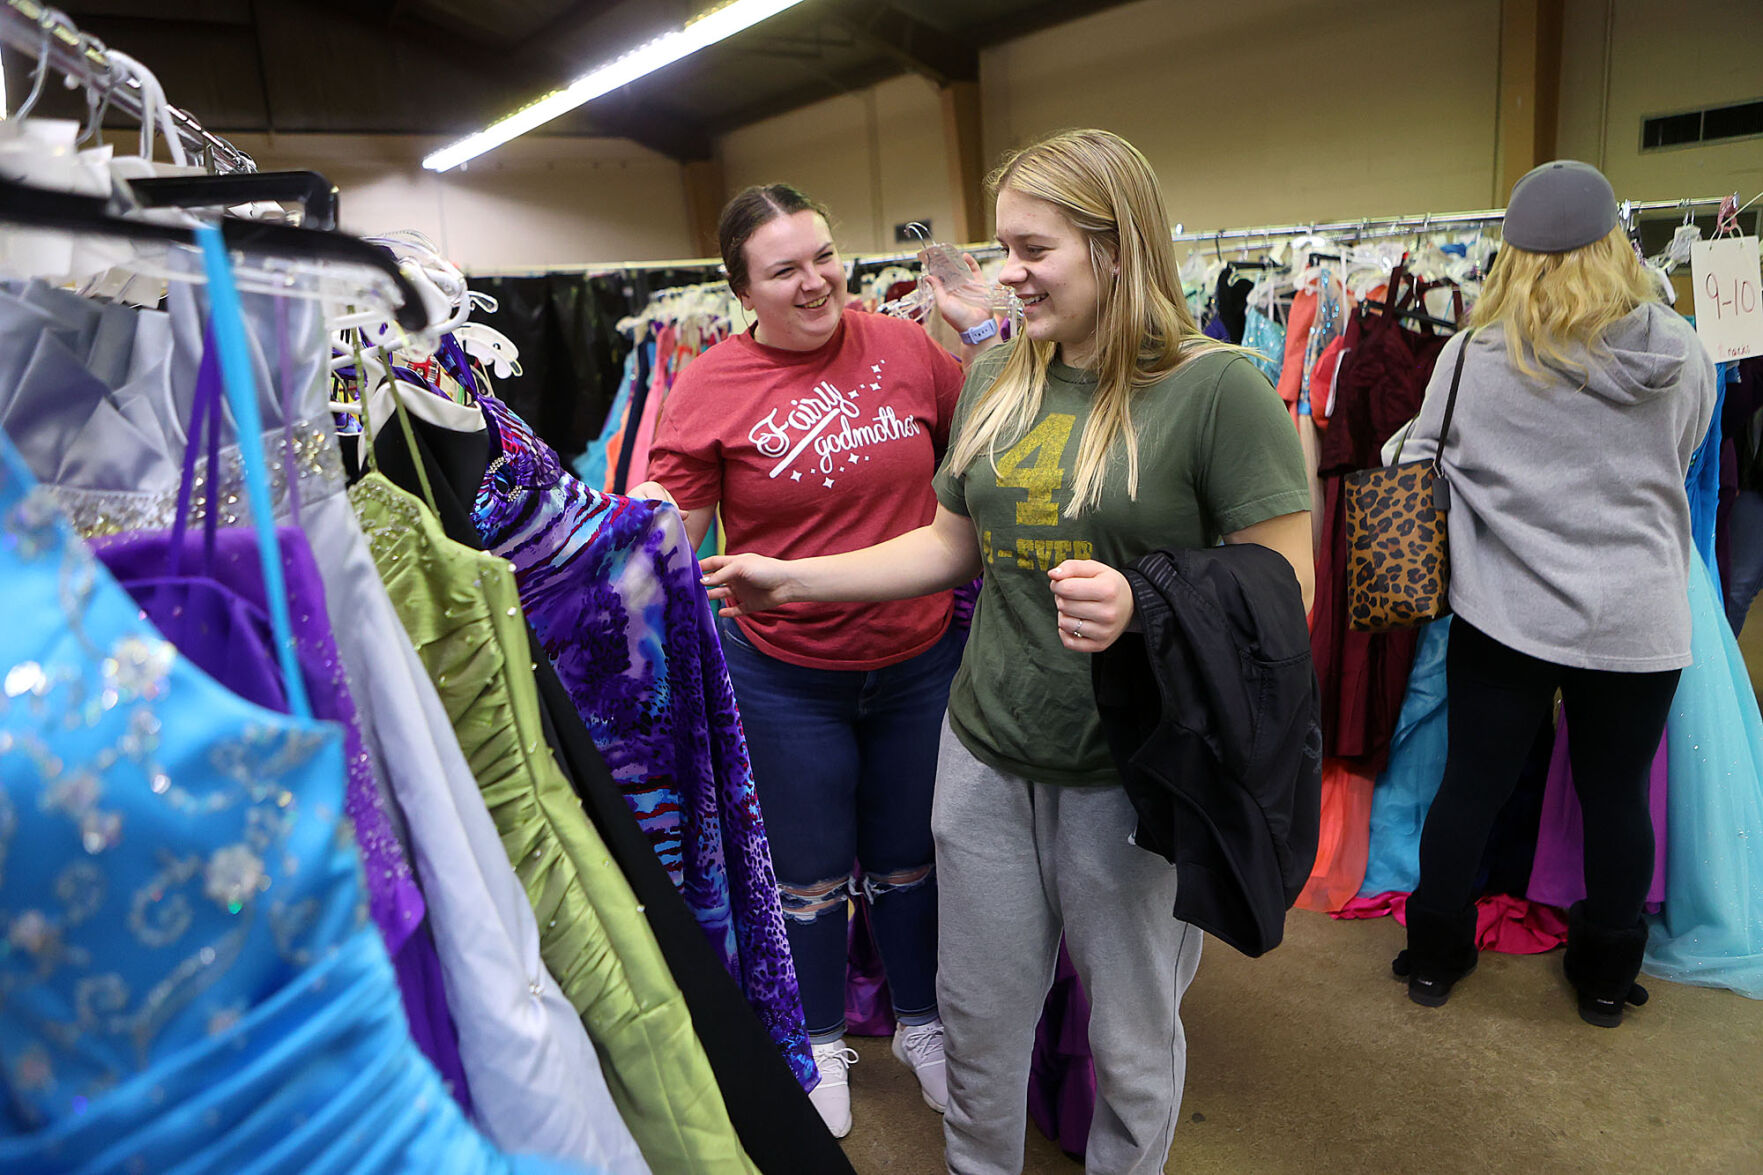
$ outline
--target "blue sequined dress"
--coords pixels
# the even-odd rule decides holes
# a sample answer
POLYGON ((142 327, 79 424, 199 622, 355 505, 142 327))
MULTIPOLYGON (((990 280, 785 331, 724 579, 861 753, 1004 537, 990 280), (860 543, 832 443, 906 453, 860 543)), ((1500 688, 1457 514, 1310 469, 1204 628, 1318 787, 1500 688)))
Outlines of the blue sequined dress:
POLYGON ((468 1123, 411 1040, 384 945, 368 918, 358 856, 344 816, 345 771, 338 727, 263 710, 228 692, 177 654, 79 542, 0 436, 0 581, 6 585, 7 621, 0 630, 0 1172, 143 1172, 158 1175, 558 1172, 572 1167, 502 1156, 468 1123))

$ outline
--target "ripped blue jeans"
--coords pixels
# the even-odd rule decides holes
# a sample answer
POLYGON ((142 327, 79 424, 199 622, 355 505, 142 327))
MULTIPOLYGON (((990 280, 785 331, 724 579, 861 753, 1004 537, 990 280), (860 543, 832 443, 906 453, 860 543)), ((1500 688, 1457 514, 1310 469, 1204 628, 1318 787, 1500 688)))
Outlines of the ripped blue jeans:
POLYGON ((937 897, 930 823, 941 723, 967 631, 954 625, 931 649, 908 661, 874 671, 832 671, 790 665, 756 650, 731 620, 718 618, 722 642, 753 765, 810 1037, 820 1044, 844 1034, 848 897, 866 898, 897 1018, 906 1025, 935 1019, 937 897))

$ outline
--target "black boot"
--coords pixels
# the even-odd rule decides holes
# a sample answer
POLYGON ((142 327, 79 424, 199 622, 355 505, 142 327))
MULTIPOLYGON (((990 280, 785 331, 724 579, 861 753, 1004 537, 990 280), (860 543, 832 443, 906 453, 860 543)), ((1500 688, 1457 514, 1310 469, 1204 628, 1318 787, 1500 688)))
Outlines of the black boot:
POLYGON ((1408 995, 1415 1003, 1430 1007, 1442 1006, 1448 999, 1452 986, 1476 968, 1478 955, 1476 942, 1477 914, 1473 903, 1456 913, 1443 915, 1415 906, 1411 900, 1406 908, 1408 948, 1398 954, 1392 965, 1394 975, 1408 978, 1408 995))
POLYGON ((1625 1004, 1642 1005, 1649 999, 1645 988, 1634 982, 1639 973, 1648 935, 1645 920, 1625 929, 1611 929, 1589 922, 1583 901, 1570 907, 1568 936, 1564 965, 1567 978, 1577 991, 1580 1017, 1588 1023, 1602 1027, 1619 1027, 1625 1004))

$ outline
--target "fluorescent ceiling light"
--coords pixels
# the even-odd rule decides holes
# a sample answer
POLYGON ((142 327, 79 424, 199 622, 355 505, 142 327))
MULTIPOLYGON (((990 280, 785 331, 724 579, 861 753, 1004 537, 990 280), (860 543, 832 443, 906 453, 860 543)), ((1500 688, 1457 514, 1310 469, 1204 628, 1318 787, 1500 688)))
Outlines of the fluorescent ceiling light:
POLYGON ((425 157, 423 167, 438 171, 448 170, 538 127, 590 101, 742 31, 802 2, 798 0, 735 0, 633 50, 485 128, 425 157))

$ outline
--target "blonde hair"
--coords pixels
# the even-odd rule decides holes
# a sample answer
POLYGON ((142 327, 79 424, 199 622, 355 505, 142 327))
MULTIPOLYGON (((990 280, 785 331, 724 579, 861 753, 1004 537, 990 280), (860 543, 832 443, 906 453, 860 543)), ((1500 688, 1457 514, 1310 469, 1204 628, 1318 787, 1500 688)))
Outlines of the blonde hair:
MULTIPOLYGON (((1127 141, 1105 130, 1064 131, 1012 154, 986 181, 993 196, 1006 189, 1049 203, 1086 238, 1100 296, 1095 354, 1097 382, 1093 406, 1078 447, 1071 503, 1064 514, 1070 518, 1099 504, 1108 457, 1117 440, 1125 440, 1128 495, 1136 499, 1139 469, 1136 431, 1130 409, 1134 390, 1163 379, 1187 359, 1208 350, 1242 350, 1202 335, 1186 304, 1170 239, 1169 220, 1155 175, 1145 157, 1127 141)), ((997 447, 1013 443, 1026 433, 1039 411, 1057 344, 1032 340, 1021 336, 993 382, 980 395, 951 451, 951 467, 962 472, 984 451, 996 469, 997 447)))
POLYGON ((1510 359, 1519 370, 1532 377, 1542 376, 1535 362, 1584 375, 1584 353, 1601 349, 1606 331, 1641 304, 1658 299, 1652 282, 1620 225, 1600 240, 1564 253, 1536 253, 1503 244, 1470 320, 1476 328, 1498 324, 1504 328, 1510 359))

